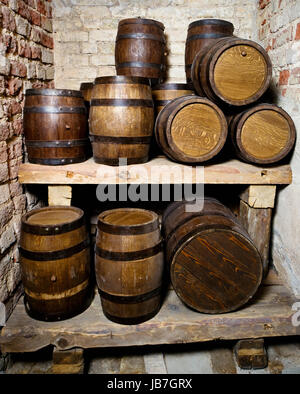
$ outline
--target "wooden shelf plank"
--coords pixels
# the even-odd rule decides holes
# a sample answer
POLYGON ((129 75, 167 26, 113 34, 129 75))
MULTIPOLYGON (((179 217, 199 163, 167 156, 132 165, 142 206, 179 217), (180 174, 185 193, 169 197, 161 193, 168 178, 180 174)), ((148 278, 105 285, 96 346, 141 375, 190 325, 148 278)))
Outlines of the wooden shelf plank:
POLYGON ((267 185, 274 184, 290 184, 292 181, 292 173, 289 165, 284 165, 266 168, 248 164, 242 162, 237 160, 232 160, 222 163, 202 167, 200 166, 196 167, 175 163, 162 156, 153 159, 149 162, 144 164, 132 165, 126 167, 114 167, 98 164, 91 158, 85 162, 81 163, 62 166, 49 166, 27 163, 21 164, 19 171, 19 181, 24 184, 126 184, 170 184, 193 183, 218 184, 262 184, 267 185), (203 168, 204 179, 201 178, 203 168), (174 176, 169 177, 173 172, 174 176))
POLYGON ((57 346, 58 349, 69 349, 74 347, 89 348, 167 344, 202 342, 218 339, 230 340, 239 339, 297 335, 297 328, 293 326, 291 318, 294 312, 291 308, 296 299, 284 286, 275 284, 274 285, 262 286, 252 301, 244 308, 235 312, 216 315, 202 314, 189 309, 182 303, 173 290, 169 291, 160 311, 153 319, 138 325, 124 326, 109 321, 103 314, 98 293, 96 294, 92 305, 83 313, 71 319, 59 322, 42 322, 34 320, 26 314, 22 298, 19 302, 1 333, 0 340, 2 352, 26 352, 35 351, 51 344, 57 346))

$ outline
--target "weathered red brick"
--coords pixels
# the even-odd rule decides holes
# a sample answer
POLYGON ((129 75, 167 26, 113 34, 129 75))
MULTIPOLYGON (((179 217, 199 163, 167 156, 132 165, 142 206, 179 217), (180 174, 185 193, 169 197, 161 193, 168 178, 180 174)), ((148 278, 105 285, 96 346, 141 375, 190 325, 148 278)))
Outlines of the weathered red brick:
POLYGON ((18 119, 17 119, 12 122, 12 126, 13 134, 17 136, 21 135, 22 133, 23 135, 23 122, 21 118, 20 118, 18 119))
POLYGON ((300 21, 297 25, 295 37, 295 40, 300 40, 300 21))
POLYGON ((27 58, 31 58, 31 49, 28 43, 22 40, 18 43, 18 52, 19 56, 25 57, 27 58))
POLYGON ((2 13, 3 28, 5 28, 10 31, 13 32, 15 31, 16 27, 15 19, 13 14, 8 8, 4 7, 3 6, 2 13))
POLYGON ((9 122, 4 122, 6 123, 0 123, 0 140, 3 141, 4 141, 11 137, 11 133, 10 124, 9 122))
POLYGON ((41 15, 37 12, 33 10, 30 10, 31 22, 33 24, 39 26, 41 25, 41 15))
POLYGON ((280 71, 279 80, 279 85, 287 85, 288 83, 288 82, 290 75, 290 71, 288 70, 282 70, 284 71, 280 71))
POLYGON ((0 0, 0 2, 6 5, 8 5, 8 0, 0 0))
POLYGON ((37 0, 37 8, 38 12, 39 12, 44 15, 46 16, 47 14, 47 12, 44 1, 42 0, 37 0))
POLYGON ((13 101, 9 103, 8 108, 8 115, 11 116, 21 113, 22 113, 22 108, 21 104, 14 100, 13 101))
POLYGON ((43 32, 41 32, 40 36, 41 44, 46 47, 52 49, 54 48, 54 44, 53 37, 48 35, 43 32))
POLYGON ((42 51, 41 53, 41 48, 33 46, 31 46, 31 58, 34 59, 41 59, 42 51))
POLYGON ((36 9, 36 4, 35 0, 28 0, 28 6, 34 9, 36 9))
POLYGON ((11 78, 8 82, 8 94, 12 96, 15 95, 17 95, 22 87, 23 84, 21 79, 15 78, 11 78))
POLYGON ((18 7, 18 14, 26 19, 30 21, 31 19, 31 15, 28 7, 24 1, 23 0, 19 0, 17 1, 18 7))
POLYGON ((0 76, 0 94, 4 94, 5 92, 5 80, 4 76, 0 76))
POLYGON ((21 63, 17 61, 15 61, 11 63, 11 74, 15 76, 24 77, 26 77, 27 73, 27 69, 25 65, 26 64, 21 63))
POLYGON ((9 53, 13 54, 17 54, 18 49, 17 46, 17 41, 15 37, 11 37, 9 46, 8 51, 9 53))

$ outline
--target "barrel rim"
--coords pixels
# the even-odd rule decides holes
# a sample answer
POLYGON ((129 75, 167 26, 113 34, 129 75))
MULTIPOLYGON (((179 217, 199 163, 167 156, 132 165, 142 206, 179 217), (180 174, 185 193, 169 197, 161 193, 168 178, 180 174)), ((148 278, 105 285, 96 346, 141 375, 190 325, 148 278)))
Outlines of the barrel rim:
POLYGON ((85 90, 92 89, 94 85, 94 83, 93 82, 82 82, 80 85, 80 92, 81 90, 85 90))
POLYGON ((230 22, 226 20, 221 19, 209 18, 204 18, 206 19, 201 19, 190 23, 188 27, 188 30, 196 26, 203 25, 219 25, 229 27, 232 29, 232 33, 234 30, 234 25, 230 22))
POLYGON ((94 82, 94 85, 101 84, 138 84, 149 85, 150 87, 150 83, 149 78, 134 76, 115 75, 117 76, 109 76, 97 77, 94 82))
POLYGON ((161 90, 189 90, 193 91, 192 85, 188 83, 161 83, 163 84, 159 84, 152 87, 152 91, 161 90))
POLYGON ((82 92, 80 90, 62 89, 52 89, 39 88, 35 89, 27 89, 25 93, 25 96, 34 96, 38 95, 45 96, 55 96, 74 97, 83 98, 82 92))
POLYGON ((163 23, 155 20, 154 19, 150 19, 139 17, 135 18, 127 18, 119 21, 119 22, 118 26, 122 26, 126 24, 146 24, 155 25, 164 31, 165 27, 163 23))

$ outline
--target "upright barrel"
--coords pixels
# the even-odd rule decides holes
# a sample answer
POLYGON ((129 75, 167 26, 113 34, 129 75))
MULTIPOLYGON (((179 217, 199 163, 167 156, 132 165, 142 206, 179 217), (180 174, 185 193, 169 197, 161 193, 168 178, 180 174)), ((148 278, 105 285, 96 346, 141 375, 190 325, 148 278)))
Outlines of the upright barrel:
POLYGON ((191 84, 175 83, 166 83, 157 85, 152 88, 152 94, 156 111, 156 115, 162 110, 165 105, 175 98, 193 94, 193 89, 191 84))
POLYGON ((89 149, 90 143, 88 138, 87 121, 87 112, 84 103, 83 97, 80 91, 55 89, 30 89, 26 91, 24 114, 24 126, 25 142, 27 150, 29 162, 38 164, 53 165, 58 165, 76 163, 84 161, 89 157, 89 149))
POLYGON ((193 22, 189 25, 188 30, 185 47, 185 67, 187 82, 191 82, 191 69, 193 61, 198 52, 207 46, 219 39, 225 37, 232 36, 233 34, 234 28, 233 24, 227 21, 218 19, 202 19, 193 22))
POLYGON ((162 242, 157 214, 148 210, 129 208, 122 208, 103 212, 98 218, 98 227, 96 240, 95 269, 97 282, 104 314, 111 320, 121 324, 138 324, 153 317, 158 312, 161 302, 161 292, 164 260, 163 259, 162 242))
POLYGON ((247 162, 261 164, 269 164, 278 162, 287 156, 294 146, 296 137, 296 132, 294 123, 290 116, 281 108, 273 104, 259 104, 238 114, 231 120, 229 128, 232 143, 238 157, 247 162))
POLYGON ((150 144, 153 135, 154 113, 152 95, 148 79, 139 77, 113 76, 111 77, 102 77, 96 78, 93 89, 89 121, 90 133, 90 138, 92 143, 94 160, 98 163, 106 164, 111 166, 122 164, 119 159, 125 159, 127 164, 145 163, 148 159, 150 144))
POLYGON ((92 94, 93 84, 92 82, 84 82, 80 84, 80 90, 83 96, 84 100, 86 103, 90 103, 91 98, 92 94))
POLYGON ((165 51, 166 43, 164 33, 164 25, 157 21, 151 19, 137 18, 123 19, 119 22, 115 48, 115 62, 117 75, 136 76, 149 78, 152 85, 159 83, 163 79, 165 70, 165 51))
POLYGON ((266 91, 270 84, 272 75, 272 67, 270 59, 266 51, 260 45, 253 41, 234 37, 229 37, 220 39, 199 51, 193 61, 191 74, 194 88, 199 95, 204 95, 214 102, 224 104, 236 106, 242 106, 250 104, 258 100, 266 91))
POLYGON ((198 163, 210 160, 220 152, 225 143, 227 135, 227 121, 222 111, 210 100, 193 95, 178 98, 173 100, 164 107, 159 114, 156 120, 155 129, 155 137, 159 146, 166 155, 173 160, 185 163, 198 163))
POLYGON ((184 303, 199 312, 208 313, 223 313, 233 311, 243 306, 254 296, 262 280, 263 268, 261 257, 246 231, 228 208, 215 199, 206 198, 195 203, 181 202, 175 202, 166 209, 163 216, 163 226, 166 248, 166 261, 170 269, 171 281, 177 294, 184 303))
POLYGON ((85 223, 83 211, 79 208, 60 206, 53 206, 33 210, 22 217, 20 247, 22 278, 25 294, 25 304, 28 314, 37 320, 53 321, 65 319, 77 315, 83 311, 91 304, 92 296, 90 277, 90 260, 89 237, 85 223))

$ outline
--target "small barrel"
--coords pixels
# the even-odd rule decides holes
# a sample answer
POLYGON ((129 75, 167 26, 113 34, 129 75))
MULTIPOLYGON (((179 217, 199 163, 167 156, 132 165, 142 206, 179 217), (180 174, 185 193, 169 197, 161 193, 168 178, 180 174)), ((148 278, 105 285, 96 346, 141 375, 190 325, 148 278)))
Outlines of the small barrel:
POLYGON ((266 91, 270 85, 272 74, 272 67, 270 59, 266 51, 260 45, 253 41, 235 37, 221 38, 198 52, 193 61, 191 74, 194 88, 199 95, 204 95, 213 101, 219 103, 236 106, 241 106, 253 103, 259 99, 266 91))
POLYGON ((136 76, 150 78, 152 86, 162 81, 164 76, 165 69, 166 49, 166 42, 164 34, 164 25, 157 21, 150 19, 139 18, 124 19, 119 22, 115 48, 115 62, 117 75, 136 76))
POLYGON ((95 255, 95 264, 96 278, 104 314, 111 320, 121 324, 137 324, 152 318, 159 310, 161 303, 161 292, 164 260, 163 259, 162 242, 157 213, 141 209, 128 208, 126 209, 116 209, 103 212, 98 218, 95 255))
POLYGON ((238 114, 231 121, 229 127, 232 144, 239 158, 249 163, 266 164, 276 163, 286 157, 295 145, 296 133, 294 122, 288 114, 281 108, 273 104, 260 104, 238 114))
POLYGON ((163 108, 156 119, 155 130, 155 136, 157 143, 163 152, 170 158, 175 161, 186 163, 198 163, 210 160, 220 152, 226 142, 227 132, 227 121, 222 111, 213 103, 207 99, 193 95, 175 98, 163 108))
POLYGON ((185 67, 187 82, 191 82, 191 69, 193 61, 197 53, 204 48, 219 39, 225 37, 232 36, 233 34, 234 28, 233 24, 227 21, 218 19, 203 19, 192 22, 189 26, 188 30, 185 47, 185 67))
POLYGON ((85 223, 83 212, 80 208, 60 206, 51 206, 30 211, 22 217, 20 247, 22 278, 25 294, 25 304, 28 314, 35 319, 47 321, 54 321, 66 319, 81 313, 90 305, 93 293, 90 278, 90 256, 89 237, 85 223))
POLYGON ((260 254, 251 240, 248 234, 230 210, 218 201, 211 198, 206 198, 193 203, 183 202, 175 202, 166 209, 163 216, 163 228, 165 239, 166 261, 170 270, 171 281, 175 291, 182 301, 190 307, 200 312, 213 314, 233 311, 243 306, 254 296, 261 282, 263 273, 263 266, 260 254))
POLYGON ((93 83, 91 82, 84 82, 80 84, 80 90, 83 96, 85 102, 91 103, 90 102, 92 95, 93 83))
POLYGON ((191 84, 175 83, 167 83, 158 85, 152 88, 152 94, 154 102, 156 113, 157 114, 162 110, 164 106, 174 99, 180 97, 187 95, 192 95, 194 92, 191 84))
POLYGON ((83 162, 89 157, 89 153, 90 143, 88 138, 87 121, 87 113, 83 97, 80 91, 71 90, 49 89, 30 89, 26 91, 24 114, 24 128, 25 140, 28 156, 28 161, 35 164, 54 165, 59 165, 83 162))
POLYGON ((94 160, 99 163, 115 166, 124 163, 118 159, 126 159, 126 164, 134 164, 148 162, 150 143, 153 135, 154 113, 152 94, 148 79, 139 77, 113 76, 111 77, 100 77, 95 79, 89 119, 90 137, 92 143, 94 160))

